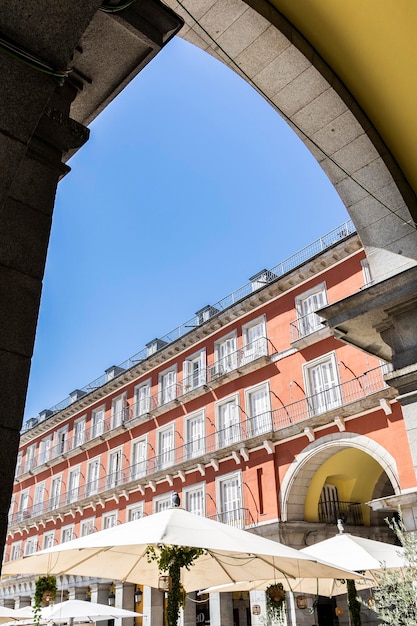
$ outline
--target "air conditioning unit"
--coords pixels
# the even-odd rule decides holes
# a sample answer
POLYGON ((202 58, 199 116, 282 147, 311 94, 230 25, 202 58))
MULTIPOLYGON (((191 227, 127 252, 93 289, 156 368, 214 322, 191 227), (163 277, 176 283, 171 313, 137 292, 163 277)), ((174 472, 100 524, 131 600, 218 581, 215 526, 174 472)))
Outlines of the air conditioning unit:
POLYGON ((210 378, 211 382, 212 381, 218 378, 223 375, 224 371, 223 367, 221 364, 217 364, 209 368, 210 378))

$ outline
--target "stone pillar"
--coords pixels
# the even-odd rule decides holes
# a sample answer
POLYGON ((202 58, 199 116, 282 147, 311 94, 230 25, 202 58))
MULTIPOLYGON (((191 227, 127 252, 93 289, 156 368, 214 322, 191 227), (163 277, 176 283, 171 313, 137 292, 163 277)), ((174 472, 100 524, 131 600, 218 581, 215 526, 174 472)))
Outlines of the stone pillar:
POLYGON ((233 626, 233 601, 231 593, 210 593, 210 622, 211 626, 233 626))
POLYGON ((252 615, 252 626, 263 626, 266 622, 266 599, 265 592, 256 590, 254 591, 250 591, 250 604, 251 610, 253 605, 260 605, 260 615, 252 615))
POLYGON ((196 608, 199 605, 193 600, 199 600, 196 596, 196 592, 191 592, 187 594, 185 606, 183 612, 183 622, 184 626, 196 626, 196 608))
POLYGON ((164 626, 164 594, 157 589, 145 586, 143 590, 143 613, 147 616, 144 622, 145 626, 164 626))

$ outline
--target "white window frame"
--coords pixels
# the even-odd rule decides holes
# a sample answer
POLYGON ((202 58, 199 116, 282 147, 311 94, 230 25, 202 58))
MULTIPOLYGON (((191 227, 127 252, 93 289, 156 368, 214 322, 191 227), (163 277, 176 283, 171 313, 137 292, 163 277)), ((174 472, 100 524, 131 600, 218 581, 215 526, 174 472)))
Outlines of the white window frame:
POLYGON ((85 489, 86 491, 86 496, 94 495, 99 492, 100 479, 101 457, 96 457, 90 460, 87 465, 87 477, 85 489), (95 468, 93 472, 93 468, 95 468))
POLYGON ((269 382, 265 382, 249 388, 245 390, 245 403, 246 411, 249 421, 249 432, 252 437, 267 433, 272 431, 272 415, 271 410, 270 387, 269 382), (255 398, 258 394, 262 393, 263 403, 261 398, 257 404, 262 406, 255 407, 255 398))
POLYGON ((131 479, 134 480, 142 477, 146 475, 147 471, 148 453, 148 439, 147 435, 136 439, 131 442, 131 452, 130 456, 131 462, 131 479), (139 454, 141 447, 143 450, 143 455, 139 454))
POLYGON ((364 287, 370 285, 373 281, 369 260, 367 258, 360 260, 362 271, 362 273, 364 281, 364 287))
POLYGON ((44 511, 45 506, 44 506, 46 487, 46 481, 43 481, 36 484, 35 486, 33 502, 33 516, 41 515, 44 511))
POLYGON ((134 393, 134 417, 140 417, 149 414, 150 410, 151 388, 151 380, 150 378, 146 380, 135 386, 134 393))
POLYGON ((157 468, 158 470, 170 467, 175 464, 175 422, 172 422, 158 429, 156 433, 157 449, 157 468), (162 445, 164 436, 168 433, 170 433, 172 443, 172 447, 165 449, 162 445))
POLYGON ((68 472, 68 478, 67 480, 68 484, 67 497, 66 499, 67 503, 72 503, 77 501, 79 497, 80 488, 81 480, 81 465, 72 467, 68 472))
POLYGON ((46 463, 50 460, 51 456, 52 440, 52 435, 48 435, 41 440, 39 444, 38 459, 38 466, 42 465, 46 463))
POLYGON ((197 515, 206 516, 206 508, 205 504, 206 498, 206 484, 203 482, 182 489, 182 499, 185 510, 189 511, 197 515), (196 500, 200 506, 198 507, 193 506, 193 504, 196 500))
POLYGON ((205 440, 206 435, 205 428, 205 409, 200 410, 184 417, 184 429, 185 453, 186 459, 196 458, 204 454, 206 441, 205 440))
POLYGON ((335 351, 316 359, 303 364, 303 374, 310 415, 318 415, 326 412, 341 406, 342 402, 339 373, 335 351), (319 381, 318 389, 315 385, 313 378, 313 371, 317 372, 314 375, 319 381), (331 372, 334 384, 329 384, 329 372, 331 372))
POLYGON ((126 512, 127 522, 132 521, 143 518, 145 513, 144 508, 144 502, 142 501, 132 505, 126 507, 126 512))
POLYGON ((240 528, 244 528, 244 517, 242 520, 242 514, 244 510, 243 490, 242 475, 241 471, 236 471, 217 478, 216 479, 216 497, 217 509, 219 513, 221 522, 240 528), (225 487, 229 483, 229 490, 236 489, 236 497, 233 499, 225 500, 225 487))
POLYGON ((172 494, 170 493, 166 494, 153 498, 153 512, 156 513, 169 509, 172 505, 172 494))
POLYGON ((122 483, 123 475, 123 447, 119 447, 108 451, 108 455, 107 472, 107 488, 114 488, 122 483))
POLYGON ((124 424, 128 421, 128 412, 127 393, 123 392, 117 396, 112 399, 111 406, 111 428, 114 429, 124 424))
POLYGON ((104 404, 92 410, 91 421, 91 440, 104 434, 105 430, 105 406, 104 404))
POLYGON ((158 393, 159 405, 162 406, 169 403, 173 401, 177 398, 177 366, 175 365, 170 367, 159 373, 158 380, 158 393), (171 377, 172 381, 168 381, 171 377))
POLYGON ((73 434, 74 432, 73 441, 73 448, 79 447, 85 443, 86 439, 86 415, 74 420, 74 427, 73 434))
POLYGON ((200 387, 206 383, 206 349, 202 349, 197 352, 187 357, 183 363, 183 392, 184 394, 200 387))
POLYGON ((37 448, 36 444, 31 444, 33 445, 28 446, 26 450, 25 461, 25 472, 32 470, 35 466, 36 452, 36 448, 37 448))
POLYGON ((297 296, 295 299, 295 305, 297 316, 297 325, 299 338, 308 336, 323 328, 321 317, 314 312, 328 304, 328 303, 326 282, 321 282, 310 289, 297 296), (321 300, 321 302, 314 302, 314 300, 321 300), (319 298, 319 293, 322 298, 319 298))
POLYGON ((94 516, 81 520, 80 523, 80 537, 86 536, 96 532, 95 521, 96 521, 94 516))
POLYGON ((15 477, 19 477, 22 472, 23 464, 23 452, 21 449, 18 453, 16 463, 15 473, 15 477))
POLYGON ((224 448, 241 441, 242 439, 242 431, 239 404, 239 397, 237 393, 235 395, 227 397, 216 403, 215 408, 217 431, 217 444, 219 448, 224 448))
POLYGON ((52 477, 50 485, 49 509, 52 510, 60 507, 61 502, 63 479, 62 473, 56 475, 52 477))
POLYGON ((55 530, 51 530, 53 531, 48 531, 43 533, 42 540, 42 549, 47 549, 53 547, 55 544, 55 530))
POLYGON ((242 326, 243 352, 241 363, 242 364, 252 361, 262 356, 266 356, 268 352, 267 339, 267 331, 266 316, 263 315, 247 323, 242 326), (255 337, 251 337, 251 335, 254 331, 256 329, 255 337))
POLYGON ((236 330, 220 338, 214 343, 215 358, 215 362, 211 372, 211 381, 214 373, 217 376, 230 372, 236 369, 238 364, 237 330, 236 330))
POLYGON ((29 488, 28 488, 21 491, 19 495, 18 516, 20 520, 24 520, 31 517, 31 507, 30 503, 31 497, 29 488))
POLYGON ((118 510, 115 510, 110 512, 102 514, 102 520, 101 518, 102 526, 102 530, 105 530, 116 526, 118 522, 118 510))
POLYGON ((61 529, 61 544, 67 543, 75 538, 74 528, 74 524, 69 524, 71 525, 62 526, 61 529))
POLYGON ((28 556, 33 554, 37 552, 38 550, 38 539, 39 539, 38 535, 34 535, 27 538, 25 542, 24 549, 24 556, 28 556))
POLYGON ((11 545, 10 556, 10 561, 16 560, 22 557, 23 556, 22 547, 22 540, 18 540, 20 541, 13 542, 11 545))
POLYGON ((56 432, 54 437, 53 452, 53 457, 55 458, 67 452, 68 448, 68 432, 69 428, 67 424, 65 427, 59 428, 56 432))

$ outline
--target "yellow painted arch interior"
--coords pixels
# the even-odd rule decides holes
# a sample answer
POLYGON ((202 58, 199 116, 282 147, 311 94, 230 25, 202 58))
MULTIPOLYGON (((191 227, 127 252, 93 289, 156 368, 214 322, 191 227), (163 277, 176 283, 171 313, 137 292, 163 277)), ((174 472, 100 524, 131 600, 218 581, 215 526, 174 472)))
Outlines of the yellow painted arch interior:
MULTIPOLYGON (((373 498, 374 489, 383 471, 382 467, 371 456, 360 450, 351 448, 337 452, 322 464, 313 477, 306 494, 304 516, 305 521, 318 522, 318 505, 323 485, 327 483, 337 487, 339 500, 343 502, 354 502, 365 503, 373 498)), ((362 507, 365 525, 370 525, 370 507, 362 507)))
POLYGON ((417 48, 417 0, 271 0, 270 4, 275 6, 304 36, 344 83, 369 118, 400 166, 413 190, 417 191, 417 90, 416 70, 417 48))

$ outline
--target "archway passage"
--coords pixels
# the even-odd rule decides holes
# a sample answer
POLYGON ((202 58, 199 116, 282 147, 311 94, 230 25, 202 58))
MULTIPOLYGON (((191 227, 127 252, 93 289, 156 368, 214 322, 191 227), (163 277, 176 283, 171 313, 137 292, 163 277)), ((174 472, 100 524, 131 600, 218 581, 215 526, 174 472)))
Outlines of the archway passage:
POLYGON ((353 219, 366 249, 374 280, 380 280, 415 265, 417 252, 415 227, 416 213, 415 191, 417 180, 410 164, 415 161, 416 138, 417 128, 414 113, 415 89, 398 69, 398 62, 412 73, 409 44, 415 46, 409 33, 410 23, 417 23, 417 15, 403 12, 388 2, 390 11, 375 2, 367 3, 367 11, 378 18, 377 27, 367 28, 373 21, 363 14, 361 3, 325 3, 315 0, 303 4, 277 0, 273 2, 214 1, 196 5, 169 0, 172 7, 187 22, 180 35, 219 58, 255 87, 288 122, 315 156, 335 186, 353 219), (397 18, 395 31, 390 27, 397 18), (401 107, 400 98, 404 98, 405 106, 401 107), (393 98, 393 84, 397 94, 393 98), (396 63, 392 61, 394 50, 396 63))

